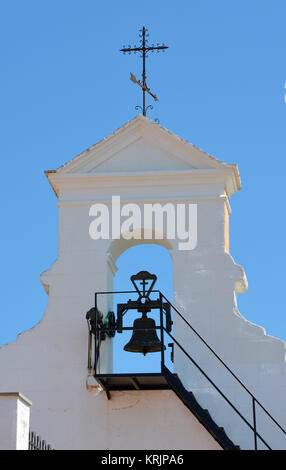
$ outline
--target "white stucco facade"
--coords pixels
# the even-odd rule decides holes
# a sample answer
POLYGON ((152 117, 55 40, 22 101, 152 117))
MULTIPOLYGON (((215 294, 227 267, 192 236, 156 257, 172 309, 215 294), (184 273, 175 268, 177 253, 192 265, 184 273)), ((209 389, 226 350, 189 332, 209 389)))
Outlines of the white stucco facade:
MULTIPOLYGON (((49 269, 42 274, 41 279, 49 298, 47 309, 40 323, 30 330, 20 335, 16 341, 0 348, 0 392, 8 389, 19 390, 34 402, 31 416, 32 428, 56 449, 211 449, 220 448, 217 443, 191 414, 172 391, 130 391, 112 392, 112 399, 108 402, 104 393, 95 388, 87 377, 87 331, 85 313, 94 305, 94 291, 112 291, 117 258, 128 248, 142 242, 138 240, 92 240, 89 234, 90 217, 89 209, 95 202, 110 205, 112 196, 119 195, 122 203, 136 203, 141 207, 148 202, 197 204, 197 247, 190 251, 178 250, 178 240, 168 240, 165 235, 162 240, 148 240, 167 247, 173 260, 174 304, 184 316, 257 398, 284 427, 286 423, 286 407, 284 396, 286 383, 285 344, 282 340, 267 336, 263 328, 246 321, 237 309, 236 295, 247 290, 247 281, 243 268, 235 263, 228 251, 228 218, 230 211, 229 199, 240 187, 240 178, 237 166, 220 162, 146 118, 138 116, 108 137, 55 171, 47 172, 47 176, 58 198, 59 222, 58 257, 49 269), (150 419, 154 424, 150 430, 150 419)), ((253 437, 244 424, 217 396, 210 384, 201 378, 182 352, 175 347, 175 369, 186 388, 193 391, 202 405, 209 410, 219 426, 223 426, 231 439, 243 448, 253 448, 253 437)), ((237 408, 252 419, 252 400, 224 370, 176 315, 174 315, 174 334, 187 351, 231 399, 237 408)), ((257 418, 263 435, 273 448, 286 448, 286 440, 259 412, 257 418)), ((105 343, 106 354, 101 367, 112 371, 112 339, 105 343)), ((100 304, 99 308, 104 312, 108 311, 110 304, 100 304)))

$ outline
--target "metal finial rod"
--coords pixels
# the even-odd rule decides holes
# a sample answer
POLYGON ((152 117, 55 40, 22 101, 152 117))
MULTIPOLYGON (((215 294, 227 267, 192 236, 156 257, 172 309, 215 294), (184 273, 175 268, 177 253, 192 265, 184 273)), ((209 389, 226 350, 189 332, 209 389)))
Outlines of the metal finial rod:
POLYGON ((142 89, 142 94, 143 102, 142 111, 144 116, 146 116, 146 111, 148 107, 146 109, 146 91, 152 96, 155 101, 159 101, 158 100, 157 96, 153 94, 147 86, 146 81, 146 59, 148 51, 152 51, 157 50, 158 53, 161 49, 162 50, 169 48, 163 44, 160 46, 158 42, 157 46, 153 46, 155 45, 149 46, 147 44, 148 40, 145 39, 148 35, 146 28, 143 26, 142 30, 140 30, 141 46, 139 47, 134 46, 134 48, 130 48, 132 46, 124 47, 120 51, 124 53, 128 52, 129 54, 132 52, 136 53, 137 52, 141 52, 142 63, 143 67, 142 74, 142 83, 138 80, 136 78, 131 72, 130 74, 130 78, 133 82, 138 84, 142 89))

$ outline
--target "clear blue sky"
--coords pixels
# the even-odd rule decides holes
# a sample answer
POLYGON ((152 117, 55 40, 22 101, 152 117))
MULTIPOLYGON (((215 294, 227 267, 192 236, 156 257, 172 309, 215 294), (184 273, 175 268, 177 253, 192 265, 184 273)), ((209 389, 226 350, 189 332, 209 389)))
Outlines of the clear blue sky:
POLYGON ((118 51, 122 46, 138 42, 138 31, 144 24, 150 31, 150 42, 164 42, 170 47, 166 53, 150 55, 147 66, 148 84, 160 99, 148 117, 159 118, 160 124, 225 162, 238 163, 244 188, 231 199, 231 253, 237 263, 244 267, 249 281, 249 291, 238 298, 239 309, 245 318, 266 328, 267 333, 286 340, 285 303, 284 299, 285 285, 285 146, 286 104, 284 100, 286 76, 286 0, 206 0, 125 2, 85 0, 25 0, 2 1, 0 5, 0 75, 1 203, 1 303, 0 344, 13 340, 19 332, 36 324, 45 312, 47 297, 40 283, 40 273, 49 268, 57 256, 57 214, 56 199, 44 175, 44 170, 56 168, 116 129, 136 115, 135 106, 141 103, 141 94, 129 78, 130 70, 139 77, 141 66, 138 56, 124 56, 118 51))

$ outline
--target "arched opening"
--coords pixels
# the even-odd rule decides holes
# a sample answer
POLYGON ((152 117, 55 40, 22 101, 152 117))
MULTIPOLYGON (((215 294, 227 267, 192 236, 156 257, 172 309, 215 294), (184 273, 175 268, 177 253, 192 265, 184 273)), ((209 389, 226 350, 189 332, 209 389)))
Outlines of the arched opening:
MULTIPOLYGON (((157 275, 157 281, 154 290, 160 290, 171 302, 173 293, 173 262, 167 247, 149 243, 130 247, 120 255, 116 262, 118 270, 114 277, 114 291, 123 291, 134 290, 133 286, 130 280, 131 275, 135 274, 143 270, 157 275)), ((129 330, 115 336, 113 344, 113 373, 135 373, 160 372, 160 366, 161 356, 160 352, 150 353, 145 356, 139 353, 131 353, 123 350, 125 345, 130 339, 133 332, 129 330)), ((129 310, 124 317, 124 326, 132 327, 135 319, 141 316, 139 312, 129 310)), ((128 294, 116 294, 114 297, 114 311, 116 311, 117 304, 123 302, 127 302, 130 297, 128 294)), ((159 327, 159 312, 156 310, 150 312, 147 316, 153 318, 159 327)), ((170 354, 171 350, 166 344, 165 359, 171 368, 170 354)), ((157 333, 160 338, 160 332, 158 329, 157 333)), ((159 295, 154 293, 154 296, 159 295)))

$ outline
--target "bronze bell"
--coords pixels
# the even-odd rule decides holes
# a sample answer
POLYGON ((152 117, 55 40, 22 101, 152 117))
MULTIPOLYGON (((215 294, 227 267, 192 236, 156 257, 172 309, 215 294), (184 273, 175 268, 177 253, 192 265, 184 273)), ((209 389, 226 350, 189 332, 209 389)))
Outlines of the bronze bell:
MULTIPOLYGON (((158 337, 155 329, 156 325, 155 321, 143 314, 141 318, 135 320, 133 326, 134 330, 131 338, 129 342, 125 345, 124 350, 129 352, 142 353, 144 354, 144 356, 148 353, 157 352, 161 351, 161 343, 158 337)), ((162 347, 165 349, 167 348, 164 346, 162 347)))

